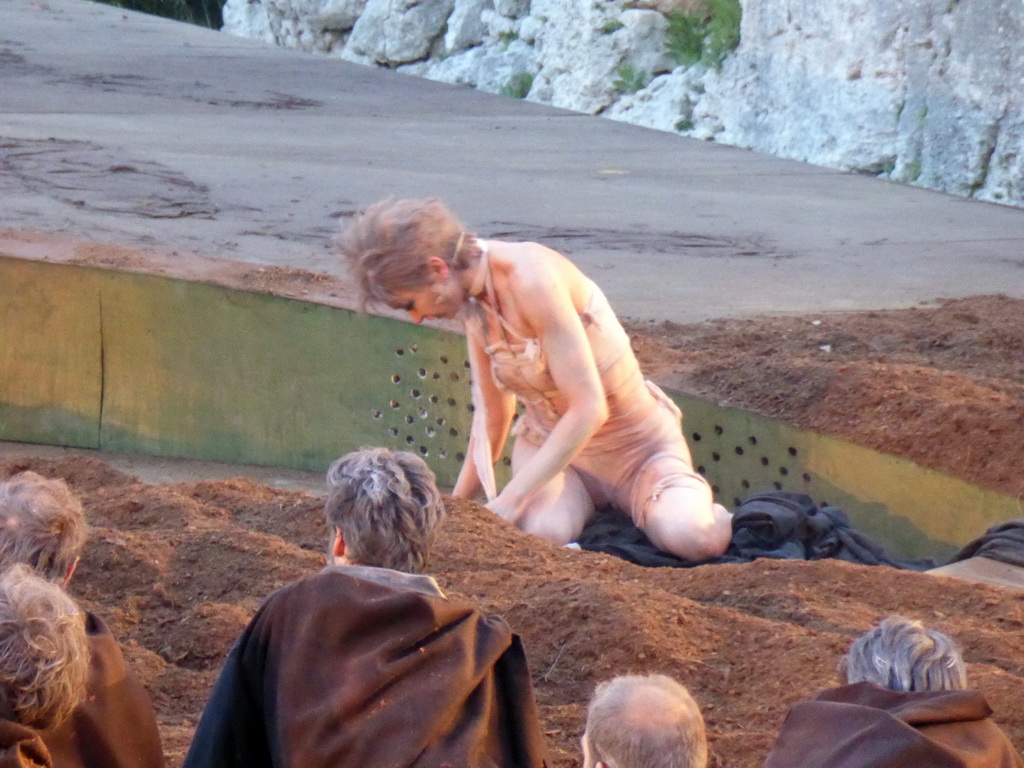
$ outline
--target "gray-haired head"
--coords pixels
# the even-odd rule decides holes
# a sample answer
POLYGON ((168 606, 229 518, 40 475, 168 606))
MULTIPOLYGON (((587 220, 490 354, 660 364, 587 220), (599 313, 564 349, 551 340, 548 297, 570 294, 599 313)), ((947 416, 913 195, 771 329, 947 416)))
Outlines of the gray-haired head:
POLYGON ((80 556, 86 539, 87 528, 82 505, 63 480, 46 478, 34 472, 25 471, 0 484, 0 571, 16 563, 28 564, 41 576, 55 582, 63 581, 80 556))
POLYGON ((698 706, 685 687, 665 675, 636 676, 630 675, 616 678, 598 685, 589 705, 586 731, 582 739, 585 768, 592 768, 600 761, 610 768, 706 768, 708 757, 705 724, 698 706))
POLYGON ((897 616, 891 616, 883 620, 879 625, 855 640, 847 654, 840 662, 840 671, 844 673, 848 683, 867 681, 895 691, 959 690, 967 687, 966 669, 960 652, 951 638, 940 632, 924 627, 921 622, 897 616))
POLYGON ((0 575, 0 704, 6 717, 27 726, 44 729, 64 720, 84 698, 89 660, 84 618, 75 604, 59 586, 38 576, 25 564, 16 564, 0 575))
POLYGON ((415 573, 424 571, 438 525, 444 514, 444 507, 434 474, 420 457, 408 452, 398 452, 385 448, 370 448, 351 453, 335 461, 328 471, 327 480, 330 490, 326 506, 327 525, 341 530, 347 549, 347 559, 353 563, 415 573))

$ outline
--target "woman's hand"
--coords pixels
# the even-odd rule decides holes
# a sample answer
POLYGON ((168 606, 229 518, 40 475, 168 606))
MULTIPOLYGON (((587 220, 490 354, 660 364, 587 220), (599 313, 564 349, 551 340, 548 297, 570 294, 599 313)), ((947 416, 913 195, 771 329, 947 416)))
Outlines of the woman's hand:
POLYGON ((502 493, 486 504, 487 508, 506 521, 515 525, 522 513, 519 505, 509 500, 506 494, 502 493))

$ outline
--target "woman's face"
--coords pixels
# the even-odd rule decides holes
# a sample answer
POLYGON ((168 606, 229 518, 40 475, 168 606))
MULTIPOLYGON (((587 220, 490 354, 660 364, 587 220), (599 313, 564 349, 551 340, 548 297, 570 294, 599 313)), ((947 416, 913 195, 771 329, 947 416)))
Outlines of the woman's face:
POLYGON ((424 319, 439 318, 451 319, 457 316, 464 297, 455 277, 446 263, 441 258, 431 257, 426 264, 429 281, 424 287, 412 289, 395 289, 390 292, 391 300, 387 303, 393 308, 406 311, 414 322, 418 324, 424 319))
POLYGON ((392 300, 388 302, 389 306, 407 312, 412 320, 417 324, 426 319, 443 318, 450 319, 456 317, 459 311, 461 303, 461 297, 453 295, 453 287, 446 281, 434 283, 419 289, 398 289, 391 292, 392 300))

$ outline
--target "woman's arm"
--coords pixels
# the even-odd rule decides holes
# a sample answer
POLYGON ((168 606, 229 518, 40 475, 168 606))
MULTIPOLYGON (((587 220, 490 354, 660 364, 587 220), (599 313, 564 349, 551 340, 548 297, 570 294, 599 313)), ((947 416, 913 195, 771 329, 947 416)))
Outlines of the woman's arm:
POLYGON ((468 499, 476 498, 483 490, 478 466, 474 454, 473 446, 475 440, 488 440, 492 465, 503 449, 515 411, 515 398, 513 394, 501 390, 495 382, 491 371, 489 358, 484 348, 484 342, 479 332, 468 325, 466 331, 471 374, 476 392, 481 402, 473 402, 477 409, 483 408, 487 418, 484 424, 485 434, 479 434, 477 426, 479 420, 475 419, 466 456, 453 491, 453 496, 468 499))
POLYGON ((499 496, 488 507, 514 523, 530 496, 562 472, 608 418, 607 401, 590 345, 567 283, 578 275, 574 267, 563 268, 548 258, 531 259, 531 269, 522 271, 509 285, 521 314, 538 336, 551 377, 567 405, 565 411, 543 444, 515 474, 499 496))

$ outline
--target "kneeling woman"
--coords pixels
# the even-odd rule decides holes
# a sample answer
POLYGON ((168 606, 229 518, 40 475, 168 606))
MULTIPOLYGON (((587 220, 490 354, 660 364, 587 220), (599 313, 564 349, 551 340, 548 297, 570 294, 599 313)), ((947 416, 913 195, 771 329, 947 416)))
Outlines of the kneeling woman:
POLYGON ((654 384, 644 380, 626 334, 600 289, 560 254, 539 244, 483 240, 467 232, 440 200, 430 199, 378 202, 356 218, 338 244, 359 284, 364 304, 381 303, 407 311, 416 323, 425 318, 460 318, 465 325, 473 383, 474 417, 467 456, 453 493, 467 500, 485 492, 489 508, 521 529, 560 545, 574 541, 597 506, 610 503, 627 512, 657 547, 693 561, 723 553, 732 536, 729 511, 713 502, 710 486, 694 469, 682 430, 680 409, 654 384), (492 464, 508 436, 518 398, 525 404, 525 413, 515 424, 511 481, 497 494, 492 464))

